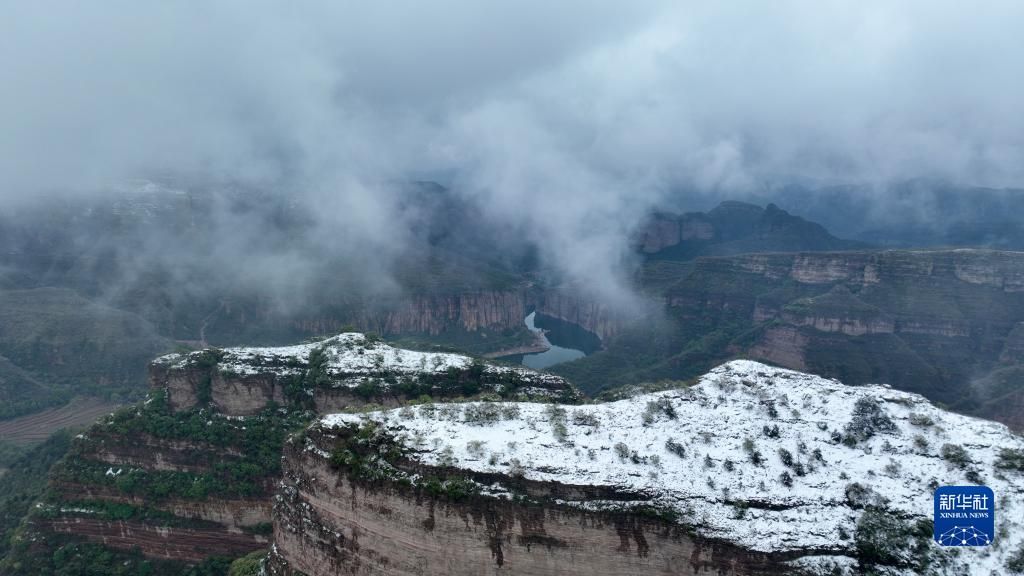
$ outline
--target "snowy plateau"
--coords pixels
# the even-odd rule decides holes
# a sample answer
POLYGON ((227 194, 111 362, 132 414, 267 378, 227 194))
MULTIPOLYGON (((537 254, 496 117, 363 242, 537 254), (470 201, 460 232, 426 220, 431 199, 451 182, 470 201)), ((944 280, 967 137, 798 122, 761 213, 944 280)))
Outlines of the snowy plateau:
MULTIPOLYGON (((920 396, 878 385, 851 387, 841 382, 739 359, 713 369, 692 386, 639 395, 613 402, 563 406, 543 403, 499 403, 500 410, 481 410, 487 403, 429 404, 361 414, 330 414, 313 423, 329 435, 332 428, 371 425, 394 439, 411 459, 423 465, 460 469, 467 473, 498 474, 510 482, 479 487, 486 497, 512 498, 515 478, 569 485, 607 487, 634 497, 613 501, 557 501, 553 505, 599 509, 642 507, 667 511, 666 518, 684 524, 702 537, 723 540, 755 551, 792 551, 794 572, 841 574, 863 571, 864 545, 888 548, 889 559, 871 570, 883 574, 1004 574, 1024 543, 1024 472, 1020 471, 1024 440, 1001 424, 943 411, 920 396), (990 486, 996 495, 997 533, 992 547, 942 548, 931 540, 930 527, 936 486, 978 484, 990 486), (908 529, 865 535, 872 514, 908 529)), ((403 352, 401 364, 415 370, 422 364, 417 353, 403 352)), ((343 355, 336 361, 352 367, 359 360, 343 355)), ((459 362, 458 357, 442 357, 442 362, 459 362)), ((241 357, 262 352, 249 348, 241 357)), ((331 449, 310 445, 307 450, 331 449)))
MULTIPOLYGON (((384 375, 417 377, 442 374, 449 371, 470 369, 477 361, 472 357, 453 353, 416 351, 398 348, 360 333, 347 332, 326 339, 291 346, 269 347, 232 347, 223 349, 216 368, 223 374, 239 376, 253 376, 267 374, 286 376, 298 375, 306 372, 312 352, 322 350, 326 358, 326 371, 335 386, 353 388, 370 380, 376 385, 387 387, 387 383, 377 377, 384 375)), ((562 394, 575 398, 579 394, 560 377, 519 367, 480 363, 483 375, 500 380, 504 377, 517 377, 525 387, 518 391, 529 396, 546 397, 557 397, 562 394)), ((175 353, 157 358, 153 363, 173 369, 183 369, 196 364, 207 351, 198 351, 185 354, 175 353)))

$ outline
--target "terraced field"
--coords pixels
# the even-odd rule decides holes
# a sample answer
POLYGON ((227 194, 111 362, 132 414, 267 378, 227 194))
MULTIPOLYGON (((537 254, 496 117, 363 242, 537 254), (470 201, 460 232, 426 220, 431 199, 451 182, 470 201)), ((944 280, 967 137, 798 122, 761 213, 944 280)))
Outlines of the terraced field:
POLYGON ((74 399, 66 405, 0 422, 0 440, 19 446, 30 446, 41 442, 57 431, 64 428, 72 429, 86 426, 101 416, 110 412, 117 408, 117 404, 103 399, 92 397, 80 397, 74 399))

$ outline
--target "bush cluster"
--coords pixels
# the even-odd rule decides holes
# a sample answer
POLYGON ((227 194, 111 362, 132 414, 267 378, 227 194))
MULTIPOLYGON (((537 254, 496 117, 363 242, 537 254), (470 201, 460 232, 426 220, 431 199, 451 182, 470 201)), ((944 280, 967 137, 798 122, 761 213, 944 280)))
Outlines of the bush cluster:
POLYGON ((677 443, 673 438, 666 439, 665 447, 669 452, 681 458, 686 458, 686 452, 685 447, 681 444, 677 443))
POLYGON ((1010 448, 1006 448, 1001 450, 995 463, 996 468, 1011 470, 1024 471, 1024 450, 1010 448))
POLYGON ((889 433, 897 431, 897 427, 876 400, 869 396, 863 396, 855 402, 852 419, 845 427, 845 436, 842 441, 849 446, 853 446, 862 441, 869 439, 879 433, 889 433))

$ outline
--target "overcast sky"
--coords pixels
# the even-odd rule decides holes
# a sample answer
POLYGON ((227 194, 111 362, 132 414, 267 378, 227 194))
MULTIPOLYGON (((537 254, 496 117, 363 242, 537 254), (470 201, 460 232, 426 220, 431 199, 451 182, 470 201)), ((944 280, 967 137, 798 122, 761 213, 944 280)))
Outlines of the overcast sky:
POLYGON ((882 182, 923 176, 991 186, 1024 186, 1024 33, 1024 3, 1017 1, 867 1, 603 2, 588 0, 496 2, 461 0, 374 2, 157 2, 108 0, 100 3, 0 0, 0 203, 24 199, 43 189, 95 191, 131 178, 160 174, 251 182, 326 201, 332 210, 372 222, 389 216, 377 182, 442 173, 463 194, 548 244, 551 261, 580 274, 602 263, 641 214, 670 190, 687 189, 723 195, 797 177, 822 182, 882 182))

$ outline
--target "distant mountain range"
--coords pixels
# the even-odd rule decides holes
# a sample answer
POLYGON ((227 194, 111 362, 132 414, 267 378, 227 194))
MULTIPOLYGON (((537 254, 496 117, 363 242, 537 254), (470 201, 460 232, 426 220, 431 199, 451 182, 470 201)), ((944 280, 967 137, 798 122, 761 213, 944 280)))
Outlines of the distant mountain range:
POLYGON ((829 186, 797 185, 770 186, 741 198, 757 203, 774 202, 787 207, 796 214, 822 224, 831 232, 842 237, 887 247, 947 247, 964 246, 1014 250, 1024 250, 1024 189, 966 186, 931 179, 916 179, 886 184, 829 186))
POLYGON ((707 213, 693 212, 680 215, 662 212, 652 214, 637 232, 635 241, 640 251, 651 259, 690 260, 700 256, 720 256, 756 252, 834 251, 869 247, 868 243, 838 239, 822 226, 793 215, 773 204, 764 207, 737 201, 725 201, 707 213))

